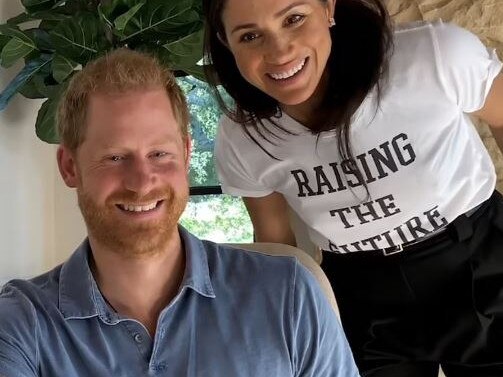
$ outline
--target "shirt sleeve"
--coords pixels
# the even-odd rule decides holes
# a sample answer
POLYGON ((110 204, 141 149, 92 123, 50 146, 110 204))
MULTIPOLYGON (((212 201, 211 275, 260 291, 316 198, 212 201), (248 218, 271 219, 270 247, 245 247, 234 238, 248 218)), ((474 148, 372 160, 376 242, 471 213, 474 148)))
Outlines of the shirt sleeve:
POLYGON ((299 377, 360 377, 359 373, 350 348, 339 320, 334 309, 330 304, 313 275, 305 268, 297 262, 295 282, 293 315, 294 321, 293 333, 294 337, 293 364, 294 376, 299 377))
POLYGON ((435 28, 437 56, 439 60, 441 80, 449 98, 459 106, 466 113, 474 112, 482 108, 494 80, 502 68, 502 64, 497 55, 495 50, 486 48, 476 35, 464 29, 451 24, 440 23, 435 28))
POLYGON ((0 295, 0 377, 34 377, 38 376, 36 364, 36 321, 31 309, 23 299, 22 295, 13 288, 6 285, 0 295))
POLYGON ((226 117, 223 117, 219 126, 215 143, 215 159, 218 177, 222 187, 222 191, 227 194, 245 197, 259 197, 266 196, 274 191, 260 183, 260 181, 252 167, 255 162, 253 159, 259 157, 258 153, 263 153, 248 137, 240 125, 233 122, 226 117))

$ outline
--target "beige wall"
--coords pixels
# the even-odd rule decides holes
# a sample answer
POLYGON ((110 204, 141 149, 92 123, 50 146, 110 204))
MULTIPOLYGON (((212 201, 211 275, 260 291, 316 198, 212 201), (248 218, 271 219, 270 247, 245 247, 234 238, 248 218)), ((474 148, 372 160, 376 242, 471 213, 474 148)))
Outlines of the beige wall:
MULTIPOLYGON (((65 190, 59 177, 55 161, 56 147, 39 141, 36 136, 34 127, 38 109, 42 101, 29 100, 17 95, 5 110, 0 113, 0 209, 0 283, 14 277, 27 277, 45 271, 66 257, 83 235, 83 227, 70 190, 65 190)), ((1 0, 0 5, 0 23, 22 11, 19 0, 1 0)), ((0 87, 2 90, 21 68, 21 64, 9 69, 0 69, 0 87)))

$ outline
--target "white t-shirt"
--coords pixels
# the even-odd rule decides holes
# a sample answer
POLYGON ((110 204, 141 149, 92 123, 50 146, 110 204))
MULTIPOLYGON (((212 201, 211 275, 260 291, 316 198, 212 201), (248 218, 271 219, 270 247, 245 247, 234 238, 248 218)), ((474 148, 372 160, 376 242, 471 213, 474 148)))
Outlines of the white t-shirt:
POLYGON ((283 194, 291 207, 308 225, 312 241, 323 249, 342 253, 385 248, 414 240, 432 233, 489 198, 495 187, 496 175, 489 155, 467 114, 482 108, 493 81, 503 67, 494 51, 488 51, 476 36, 461 28, 440 22, 412 24, 395 32, 395 49, 390 64, 389 82, 377 109, 375 93, 369 94, 355 115, 351 128, 351 142, 357 163, 367 183, 370 197, 350 169, 347 162, 341 161, 333 131, 322 133, 319 138, 285 113, 277 121, 294 135, 272 129, 280 138, 269 137, 276 145, 255 137, 277 160, 267 155, 246 135, 241 126, 226 118, 221 119, 215 150, 218 172, 223 191, 233 195, 248 197, 261 197, 276 191, 283 194))

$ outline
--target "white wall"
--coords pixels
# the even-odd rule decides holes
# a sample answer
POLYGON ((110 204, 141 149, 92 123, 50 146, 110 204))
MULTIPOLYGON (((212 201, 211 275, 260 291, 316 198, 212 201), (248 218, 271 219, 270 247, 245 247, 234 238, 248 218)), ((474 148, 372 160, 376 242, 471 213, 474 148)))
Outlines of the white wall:
MULTIPOLYGON (((58 174, 55 160, 56 147, 42 142, 35 135, 35 124, 37 112, 42 100, 29 100, 17 95, 0 115, 0 284, 14 277, 28 277, 45 271, 67 256, 82 237, 84 233, 81 219, 75 204, 73 191, 64 188, 58 174)), ((2 0, 0 4, 0 23, 4 23, 9 18, 21 12, 23 8, 18 0, 2 0)), ((0 69, 0 89, 1 91, 20 69, 23 65, 19 64, 9 70, 0 69)))

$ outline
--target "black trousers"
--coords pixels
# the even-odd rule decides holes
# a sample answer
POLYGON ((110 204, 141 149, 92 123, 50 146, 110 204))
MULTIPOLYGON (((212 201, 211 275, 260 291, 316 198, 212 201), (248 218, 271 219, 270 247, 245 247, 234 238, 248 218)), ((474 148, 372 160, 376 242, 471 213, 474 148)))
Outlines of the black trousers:
POLYGON ((469 217, 461 216, 450 225, 448 231, 439 239, 424 242, 428 247, 387 256, 377 252, 346 254, 324 252, 322 266, 332 285, 339 305, 341 320, 362 376, 383 377, 437 377, 440 364, 447 377, 503 377, 503 198, 496 192, 476 213, 469 217))

